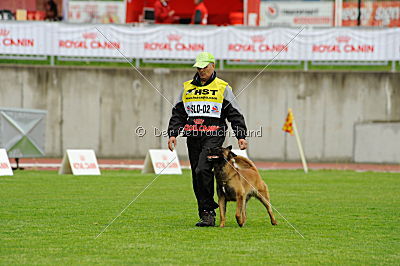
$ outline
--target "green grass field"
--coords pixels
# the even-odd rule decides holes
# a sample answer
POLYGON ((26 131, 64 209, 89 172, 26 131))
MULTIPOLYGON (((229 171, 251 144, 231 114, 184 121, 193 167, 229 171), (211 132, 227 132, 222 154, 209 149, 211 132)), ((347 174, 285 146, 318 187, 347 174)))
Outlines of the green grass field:
POLYGON ((398 264, 400 260, 400 220, 399 216, 400 188, 400 174, 341 171, 313 171, 306 175, 300 171, 262 171, 262 175, 269 186, 273 205, 305 238, 296 233, 279 214, 275 212, 279 225, 275 227, 271 226, 265 209, 255 198, 248 203, 248 221, 242 229, 237 226, 234 215, 235 203, 228 203, 227 224, 226 228, 198 228, 193 225, 197 222, 196 202, 191 187, 191 178, 188 170, 181 176, 161 176, 99 237, 95 239, 105 226, 121 212, 155 176, 151 174, 143 175, 136 171, 103 171, 103 176, 61 176, 51 171, 17 171, 13 177, 0 177, 0 264, 202 264, 382 264, 398 264))

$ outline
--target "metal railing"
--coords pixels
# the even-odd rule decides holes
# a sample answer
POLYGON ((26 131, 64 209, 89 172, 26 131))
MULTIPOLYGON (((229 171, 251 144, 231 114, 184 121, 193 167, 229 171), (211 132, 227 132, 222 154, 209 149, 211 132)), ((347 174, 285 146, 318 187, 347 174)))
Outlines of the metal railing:
MULTIPOLYGON (((233 68, 239 69, 264 66, 268 65, 272 68, 278 66, 285 70, 285 66, 289 69, 300 69, 307 71, 311 68, 318 69, 318 67, 329 67, 327 66, 337 67, 341 66, 344 67, 349 66, 349 70, 351 70, 351 66, 358 66, 371 67, 371 69, 378 67, 387 67, 385 70, 393 72, 400 71, 400 61, 321 61, 279 60, 272 61, 264 60, 218 60, 217 62, 219 70, 233 68)), ((65 65, 77 63, 86 63, 92 66, 98 63, 109 63, 111 67, 116 65, 112 63, 124 64, 124 63, 128 64, 125 58, 121 57, 87 57, 65 56, 26 55, 2 54, 0 57, 0 64, 8 64, 12 63, 19 64, 35 64, 40 61, 42 65, 46 65, 55 66, 60 64, 65 65)), ((141 58, 127 58, 134 66, 139 68, 144 66, 148 67, 155 66, 163 66, 168 67, 172 66, 179 67, 179 65, 185 66, 193 64, 193 60, 177 59, 171 59, 155 58, 151 59, 141 58)), ((382 72, 383 68, 379 68, 382 72)))

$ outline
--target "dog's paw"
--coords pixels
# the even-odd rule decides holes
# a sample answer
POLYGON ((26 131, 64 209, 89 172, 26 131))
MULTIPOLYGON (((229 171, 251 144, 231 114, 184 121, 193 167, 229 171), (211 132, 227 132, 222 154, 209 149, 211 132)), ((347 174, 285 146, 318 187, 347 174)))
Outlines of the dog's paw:
POLYGON ((219 227, 221 228, 225 227, 225 224, 220 224, 219 227))
POLYGON ((277 221, 271 221, 271 223, 273 226, 278 225, 277 221))
POLYGON ((243 227, 243 226, 245 222, 245 221, 242 217, 238 216, 236 216, 236 220, 238 225, 241 227, 243 227))

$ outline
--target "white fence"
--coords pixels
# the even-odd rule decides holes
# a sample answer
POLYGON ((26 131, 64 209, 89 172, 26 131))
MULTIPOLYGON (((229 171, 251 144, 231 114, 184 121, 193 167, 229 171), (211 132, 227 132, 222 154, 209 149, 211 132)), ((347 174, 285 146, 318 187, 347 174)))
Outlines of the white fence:
POLYGON ((39 55, 62 56, 103 57, 120 57, 150 59, 154 58, 169 59, 193 59, 200 51, 208 51, 214 54, 217 59, 226 60, 269 60, 275 58, 279 60, 335 61, 394 61, 400 60, 400 29, 396 28, 386 29, 365 29, 343 28, 315 29, 226 27, 204 26, 187 26, 175 25, 161 26, 156 25, 139 27, 123 25, 107 25, 93 24, 89 25, 39 22, 0 22, 0 55, 39 55))

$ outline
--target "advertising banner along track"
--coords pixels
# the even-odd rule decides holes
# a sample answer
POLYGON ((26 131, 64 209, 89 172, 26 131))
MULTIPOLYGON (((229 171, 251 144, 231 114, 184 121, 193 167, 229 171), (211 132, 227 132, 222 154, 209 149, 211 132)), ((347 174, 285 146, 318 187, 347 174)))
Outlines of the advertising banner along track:
POLYGON ((329 61, 336 60, 361 61, 373 61, 400 60, 400 29, 396 28, 378 29, 328 28, 319 29, 293 28, 274 28, 222 27, 210 26, 156 25, 137 27, 122 25, 50 23, 46 22, 1 22, 0 27, 0 54, 29 55, 76 56, 87 57, 120 57, 148 59, 154 58, 167 59, 194 59, 199 52, 206 51, 213 53, 217 59, 230 60, 289 60, 329 61))

